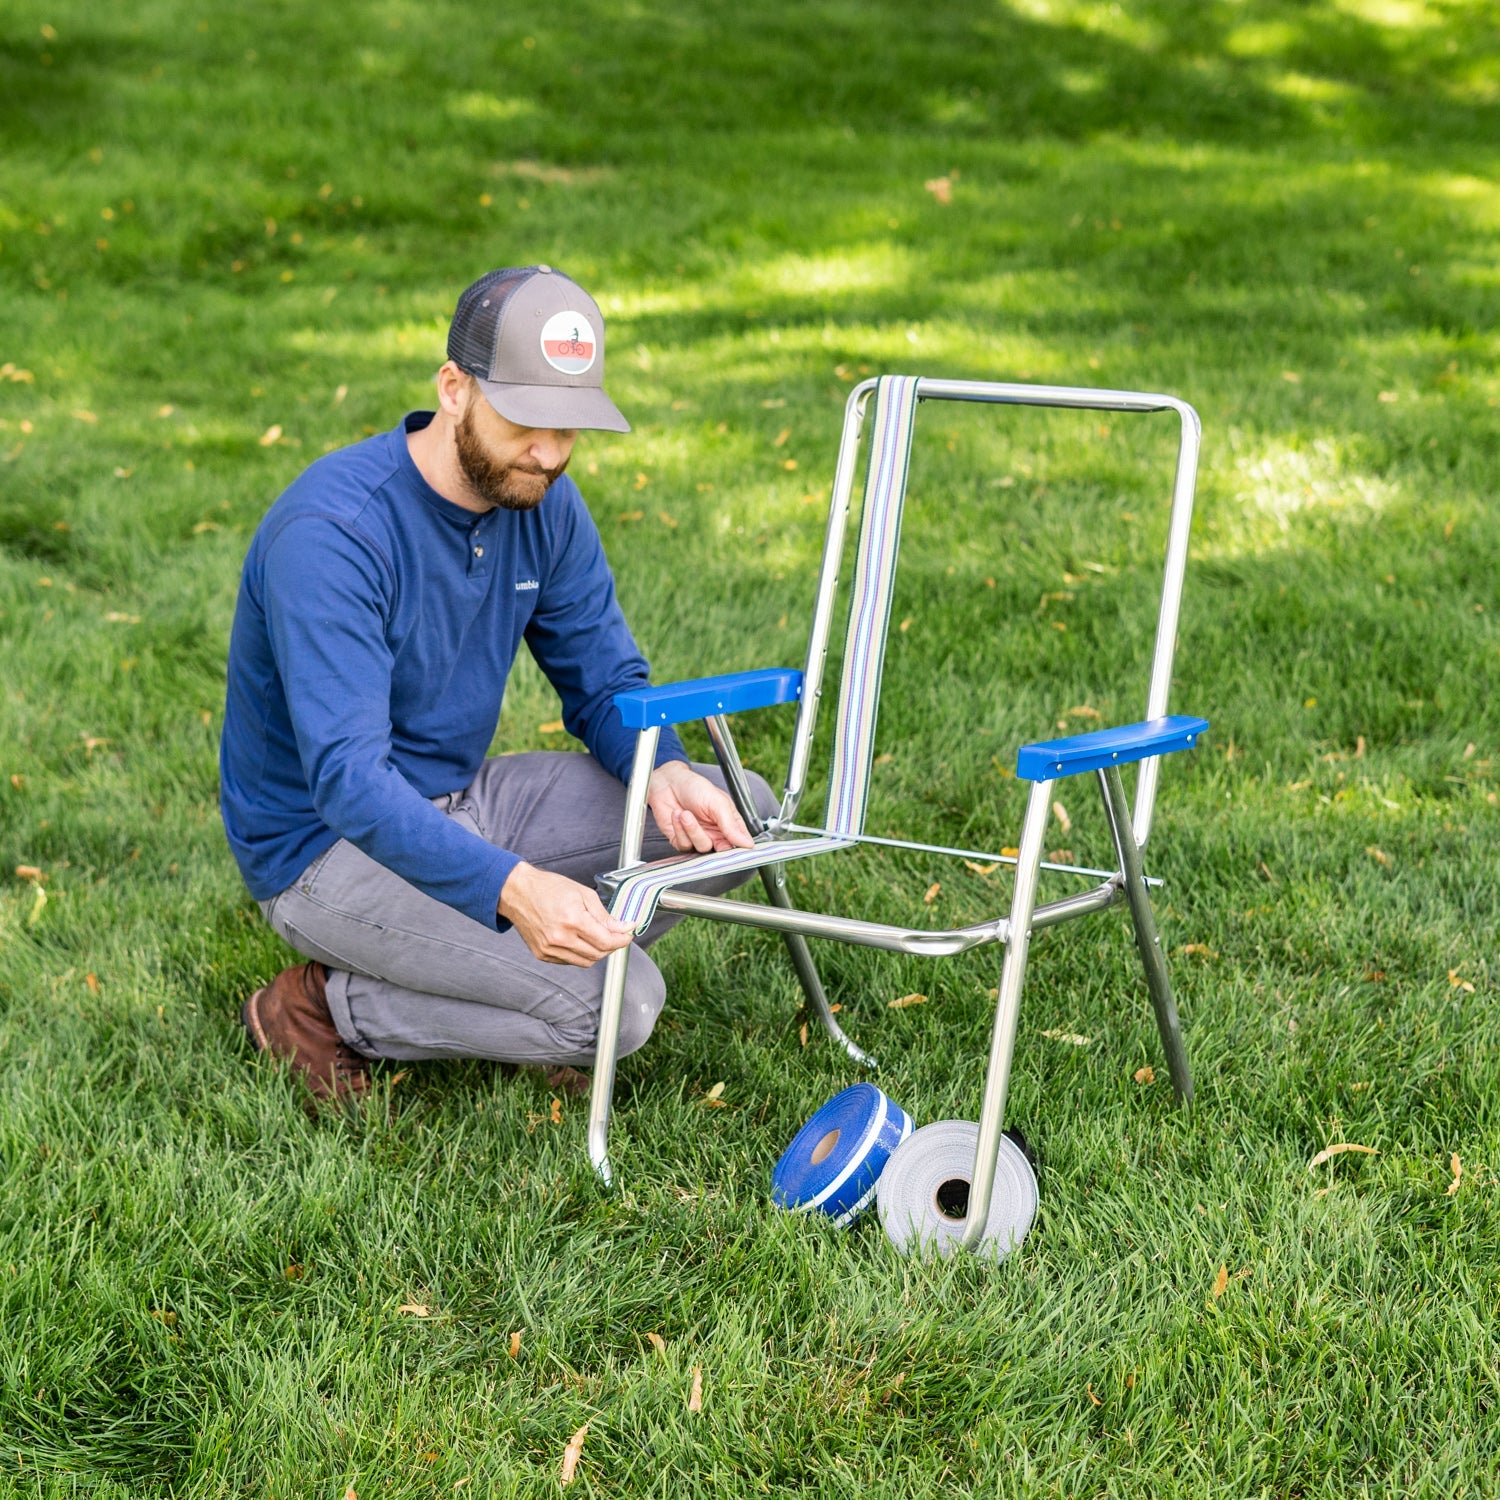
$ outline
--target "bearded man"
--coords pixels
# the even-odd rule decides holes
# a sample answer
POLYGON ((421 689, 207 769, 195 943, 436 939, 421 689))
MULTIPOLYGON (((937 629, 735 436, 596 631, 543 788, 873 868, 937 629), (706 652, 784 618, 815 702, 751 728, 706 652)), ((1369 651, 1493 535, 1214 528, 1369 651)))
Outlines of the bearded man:
MULTIPOLYGON (((566 468, 580 429, 631 430, 603 389, 604 323, 595 301, 577 284, 547 265, 490 271, 460 296, 437 381, 438 411, 409 413, 393 430, 317 460, 277 499, 256 530, 244 567, 229 651, 227 701, 220 757, 222 816, 232 852, 267 921, 304 959, 245 1000, 241 1018, 255 1048, 287 1060, 318 1101, 354 1098, 370 1089, 369 1060, 468 1056, 570 1069, 593 1060, 606 954, 633 941, 644 949, 673 923, 664 914, 641 934, 611 918, 590 882, 616 864, 633 740, 611 699, 648 683, 648 667, 626 626, 596 526, 566 468), (509 670, 523 640, 562 700, 564 725, 590 753, 542 752, 488 757, 509 670)), ((750 837, 715 768, 691 766, 675 733, 663 731, 651 783, 645 859, 749 845, 750 837)), ((660 971, 640 952, 630 962, 619 1052, 643 1045, 665 1001, 660 971)), ((776 807, 768 786, 752 777, 763 814, 776 807)))

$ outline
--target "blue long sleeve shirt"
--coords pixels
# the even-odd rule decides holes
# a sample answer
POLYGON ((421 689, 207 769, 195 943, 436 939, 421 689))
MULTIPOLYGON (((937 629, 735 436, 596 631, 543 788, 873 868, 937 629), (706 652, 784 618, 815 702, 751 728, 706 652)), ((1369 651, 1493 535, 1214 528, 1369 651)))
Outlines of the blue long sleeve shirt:
MULTIPOLYGON (((220 750, 221 805, 227 837, 252 897, 266 900, 288 887, 311 861, 342 837, 419 889, 488 926, 506 926, 496 915, 500 891, 520 856, 488 843, 436 809, 428 799, 469 786, 493 738, 509 672, 523 639, 562 699, 564 724, 615 777, 627 779, 636 741, 612 703, 613 694, 648 684, 648 667, 627 628, 596 527, 573 480, 561 476, 533 511, 477 514, 446 500, 427 484, 408 452, 407 433, 428 425, 431 413, 412 413, 396 429, 315 461, 276 501, 257 528, 244 566, 229 650, 226 710, 220 750)), ((687 759, 675 734, 665 731, 656 760, 687 759)))

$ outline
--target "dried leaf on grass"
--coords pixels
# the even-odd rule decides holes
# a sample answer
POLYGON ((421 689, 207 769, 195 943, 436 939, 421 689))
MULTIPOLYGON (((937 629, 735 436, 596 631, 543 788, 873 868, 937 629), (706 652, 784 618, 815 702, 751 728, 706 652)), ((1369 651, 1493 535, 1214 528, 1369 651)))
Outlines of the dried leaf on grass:
POLYGON ((85 982, 91 993, 98 994, 100 990, 100 983, 96 974, 90 972, 85 975, 85 982))
POLYGON ((516 1330, 511 1333, 509 1341, 508 1354, 511 1359, 517 1359, 521 1351, 522 1339, 522 1330, 516 1330))
POLYGON ((350 1484, 347 1488, 343 1500, 358 1500, 358 1496, 354 1485, 350 1484))
POLYGON ((660 1354, 664 1354, 666 1350, 666 1344, 664 1338, 658 1333, 653 1331, 647 1333, 647 1339, 656 1353, 660 1354))
POLYGON ((1057 1029, 1048 1029, 1039 1033, 1045 1038, 1059 1041, 1077 1047, 1087 1046, 1091 1044, 1092 1038, 1080 1034, 1057 1029))
POLYGON ((537 732, 541 734, 557 734, 565 732, 565 725, 561 719, 542 723, 537 726, 537 732))
POLYGON ((941 882, 933 882, 931 886, 928 888, 923 897, 924 904, 932 904, 938 896, 941 890, 941 882))
POLYGON ((430 1317, 430 1308, 424 1304, 407 1303, 399 1305, 397 1309, 398 1313, 407 1314, 422 1318, 430 1317))
POLYGON ((553 1124, 561 1124, 562 1120, 561 1110, 562 1102, 560 1097, 555 1097, 551 1100, 550 1109, 550 1119, 553 1124))
POLYGON ((1070 832, 1072 827, 1071 819, 1064 806, 1060 801, 1054 801, 1052 807, 1053 812, 1064 833, 1070 832))
POLYGON ((691 1389, 687 1405, 688 1412, 701 1412, 703 1404, 702 1377, 702 1365, 693 1367, 691 1389))
POLYGON ((1475 984, 1461 977, 1457 970, 1448 970, 1448 978, 1451 986, 1466 993, 1475 993, 1475 984))
POLYGON ((1325 1163, 1334 1157, 1345 1153, 1378 1154, 1378 1149, 1355 1143, 1341 1142, 1330 1145, 1319 1152, 1309 1161, 1308 1170, 1310 1171, 1325 1163))
POLYGON ((1366 846, 1365 852, 1383 867, 1389 867, 1391 860, 1389 855, 1377 846, 1366 846))
POLYGON ((1086 1393, 1089 1400, 1095 1407, 1101 1407, 1103 1404, 1102 1400, 1094 1393, 1091 1381, 1086 1385, 1086 1393))
POLYGON ((1205 943, 1197 942, 1187 944, 1178 950, 1182 954, 1216 959, 1219 955, 1217 951, 1213 950, 1205 943))
POLYGON ((799 1038, 801 1046, 805 1048, 808 1043, 808 1024, 804 1022, 799 1029, 799 1038))
POLYGON ((986 864, 981 864, 965 859, 963 863, 968 869, 984 877, 991 875, 999 866, 999 861, 986 864))
POLYGON ((1462 1172, 1462 1164, 1458 1152, 1452 1152, 1450 1160, 1450 1167, 1453 1175, 1451 1182, 1446 1190, 1446 1196, 1452 1196, 1459 1190, 1462 1172))
POLYGON ((1221 1264, 1213 1283, 1211 1291, 1214 1300, 1221 1298, 1227 1288, 1228 1282, 1227 1265, 1221 1264))
POLYGON ((283 428, 278 424, 273 424, 264 432, 258 440, 259 446, 268 447, 273 445, 283 436, 283 428))
POLYGON ((703 1103, 709 1108, 724 1108, 728 1107, 722 1096, 726 1085, 722 1080, 715 1083, 703 1096, 703 1103))
POLYGON ((561 1485, 570 1485, 575 1478, 589 1424, 586 1423, 572 1435, 567 1444, 562 1459, 559 1476, 561 1485))
POLYGON ((952 203, 953 196, 951 179, 947 175, 924 181, 924 189, 933 196, 938 203, 946 206, 952 203))
POLYGON ((15 874, 18 879, 36 882, 45 882, 49 877, 38 867, 32 865, 23 864, 15 866, 15 874))
POLYGON ((1155 1080, 1154 1068, 1150 1065, 1145 1065, 1136 1071, 1133 1076, 1135 1082, 1143 1086, 1152 1084, 1155 1080))
POLYGON ((888 1002, 888 1008, 902 1008, 927 1002, 929 997, 921 993, 911 993, 888 1002))

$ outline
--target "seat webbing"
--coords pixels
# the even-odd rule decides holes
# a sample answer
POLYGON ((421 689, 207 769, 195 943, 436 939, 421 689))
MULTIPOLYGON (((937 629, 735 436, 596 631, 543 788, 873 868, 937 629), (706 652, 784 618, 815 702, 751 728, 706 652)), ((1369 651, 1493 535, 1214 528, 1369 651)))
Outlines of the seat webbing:
POLYGON ((827 831, 839 835, 859 834, 863 829, 874 746, 879 692, 887 637, 917 398, 917 377, 886 376, 879 381, 848 634, 835 733, 826 818, 827 831))
POLYGON ((654 915, 659 897, 666 891, 697 882, 851 847, 849 839, 825 836, 759 844, 749 849, 738 848, 647 865, 621 876, 609 909, 614 917, 643 931, 654 915))

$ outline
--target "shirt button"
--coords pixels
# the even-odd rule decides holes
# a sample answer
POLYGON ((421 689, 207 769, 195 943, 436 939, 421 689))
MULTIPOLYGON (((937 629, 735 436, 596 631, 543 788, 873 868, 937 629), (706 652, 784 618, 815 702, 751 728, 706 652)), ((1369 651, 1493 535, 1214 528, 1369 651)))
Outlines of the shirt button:
POLYGON ((482 558, 484 550, 482 546, 476 545, 473 550, 475 558, 482 558))

